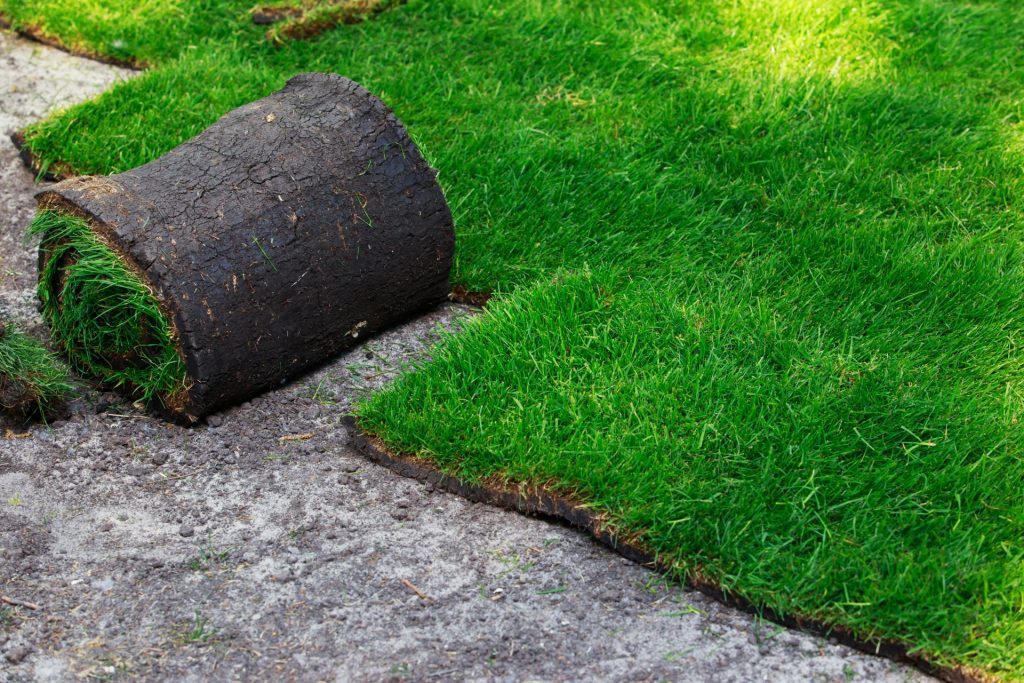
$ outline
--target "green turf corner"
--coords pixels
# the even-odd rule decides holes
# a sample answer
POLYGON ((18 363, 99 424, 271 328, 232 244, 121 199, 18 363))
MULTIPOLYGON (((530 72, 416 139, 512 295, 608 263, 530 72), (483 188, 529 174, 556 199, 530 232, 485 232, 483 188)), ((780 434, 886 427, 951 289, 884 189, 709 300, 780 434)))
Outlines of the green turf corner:
POLYGON ((149 286, 133 273, 113 250, 101 241, 84 220, 52 211, 40 211, 31 225, 28 234, 41 237, 41 248, 44 254, 37 293, 43 304, 43 315, 51 327, 55 342, 65 351, 73 367, 82 374, 126 390, 147 402, 164 401, 186 388, 186 368, 176 346, 174 329, 149 286))

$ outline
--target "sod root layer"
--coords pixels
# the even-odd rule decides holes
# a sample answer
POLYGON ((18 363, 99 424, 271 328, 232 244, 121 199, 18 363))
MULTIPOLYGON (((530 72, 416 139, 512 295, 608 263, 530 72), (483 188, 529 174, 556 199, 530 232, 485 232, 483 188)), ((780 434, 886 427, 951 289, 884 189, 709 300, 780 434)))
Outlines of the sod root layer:
MULTIPOLYGON (((402 476, 417 480, 470 500, 565 524, 586 532, 625 558, 656 571, 672 575, 672 570, 638 540, 621 537, 612 531, 594 510, 566 497, 555 494, 538 487, 516 487, 507 483, 486 482, 475 484, 444 473, 428 460, 411 454, 393 452, 378 438, 362 429, 355 417, 347 416, 342 420, 351 435, 351 444, 355 450, 372 462, 384 466, 402 476)), ((786 627, 833 639, 856 650, 913 666, 924 673, 951 683, 986 683, 987 677, 964 668, 937 665, 927 657, 911 650, 908 644, 892 640, 866 640, 858 637, 848 629, 793 614, 783 614, 760 607, 737 594, 724 591, 717 583, 698 575, 689 574, 686 578, 686 585, 724 604, 761 617, 786 627)))
POLYGON ((439 303, 448 296, 454 237, 451 213, 435 176, 399 121, 381 101, 353 81, 331 74, 302 74, 274 94, 230 112, 203 133, 151 163, 114 176, 70 178, 36 195, 41 214, 65 216, 63 226, 35 228, 41 236, 41 293, 51 323, 76 366, 144 398, 172 419, 187 422, 271 388, 317 365, 368 336, 439 303), (91 297, 95 303, 68 309, 60 291, 70 283, 91 284, 105 276, 103 267, 91 267, 84 277, 74 277, 84 248, 92 264, 103 260, 123 290, 133 292, 119 312, 116 297, 91 297), (132 329, 124 335, 109 335, 87 321, 109 327, 107 317, 132 329), (132 354, 127 338, 156 353, 132 354), (159 371, 138 378, 126 375, 146 366, 159 371), (77 228, 69 234, 66 222, 74 220, 77 228), (117 336, 115 345, 102 341, 117 336))

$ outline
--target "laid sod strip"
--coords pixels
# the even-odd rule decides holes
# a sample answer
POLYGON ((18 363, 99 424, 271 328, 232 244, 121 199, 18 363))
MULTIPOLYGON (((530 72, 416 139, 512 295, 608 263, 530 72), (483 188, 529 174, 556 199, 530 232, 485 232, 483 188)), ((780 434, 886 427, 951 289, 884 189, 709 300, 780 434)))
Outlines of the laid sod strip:
POLYGON ((179 0, 148 0, 144 3, 121 0, 0 0, 0 23, 42 42, 65 49, 73 53, 134 68, 145 68, 170 59, 184 51, 194 49, 195 36, 206 36, 228 45, 248 34, 255 40, 260 40, 263 32, 251 24, 246 12, 254 4, 253 0, 220 0, 196 2, 183 2, 179 0))
POLYGON ((46 416, 61 404, 70 388, 67 370, 61 362, 38 342, 17 329, 13 324, 0 322, 0 410, 17 418, 21 418, 33 415, 46 416))
MULTIPOLYGON (((156 158, 237 105, 271 91, 299 70, 331 70, 365 82, 396 108, 441 177, 460 229, 452 283, 469 291, 497 291, 492 314, 438 352, 436 361, 363 410, 392 448, 413 451, 466 478, 508 477, 584 497, 625 536, 639 535, 666 560, 760 603, 844 625, 863 636, 900 639, 941 663, 978 669, 999 680, 1024 679, 1020 593, 1024 372, 1020 349, 1021 239, 1024 153, 1019 93, 1024 92, 1024 5, 1012 2, 717 0, 671 3, 628 0, 564 3, 414 0, 366 22, 272 48, 244 8, 230 40, 214 37, 228 25, 188 25, 188 39, 147 38, 166 51, 151 72, 30 129, 27 143, 38 158, 93 173, 123 171, 156 158)), ((19 20, 60 22, 66 9, 54 0, 0 1, 19 20)), ((155 11, 136 13, 140 29, 158 25, 155 11)), ((133 14, 107 3, 117 24, 133 14)), ((111 37, 93 26, 94 47, 111 37)))
POLYGON ((454 239, 451 214, 435 176, 393 113, 366 89, 339 75, 311 73, 293 77, 281 91, 231 112, 200 135, 147 165, 113 176, 69 179, 40 192, 36 197, 42 212, 31 230, 44 236, 40 292, 56 337, 79 366, 102 379, 140 391, 146 400, 157 399, 169 418, 191 422, 216 409, 242 401, 334 356, 367 336, 442 301, 447 296, 454 239), (67 212, 91 217, 91 225, 66 217, 67 212))
POLYGON ((44 210, 38 213, 29 229, 29 234, 41 237, 42 267, 40 273, 38 293, 43 305, 43 314, 51 328, 54 340, 66 353, 75 369, 83 374, 126 389, 146 401, 176 396, 187 387, 185 366, 178 352, 174 333, 151 289, 132 272, 111 248, 101 241, 84 220, 62 213, 44 210))
POLYGON ((525 484, 500 477, 474 482, 439 468, 432 458, 395 450, 362 429, 353 415, 341 419, 351 435, 351 446, 364 457, 397 473, 470 500, 564 523, 590 534, 623 557, 653 570, 678 577, 690 587, 723 603, 770 621, 827 638, 862 651, 914 666, 928 674, 959 683, 971 683, 982 678, 966 671, 938 666, 907 643, 892 640, 864 639, 836 624, 789 613, 780 613, 748 600, 744 596, 723 589, 717 581, 694 572, 683 574, 675 567, 660 560, 658 555, 650 550, 636 534, 625 535, 611 524, 604 513, 570 496, 553 492, 549 486, 525 484))
MULTIPOLYGON (((500 301, 433 352, 432 362, 401 378, 360 407, 360 424, 399 452, 418 454, 461 481, 545 490, 585 503, 610 532, 650 550, 664 567, 782 614, 843 626, 863 641, 896 639, 934 663, 954 667, 986 659, 989 672, 1012 681, 1020 678, 1024 545, 1023 463, 1009 438, 1016 433, 1016 417, 976 380, 951 378, 948 371, 980 351, 977 342, 920 357, 912 347, 932 341, 927 329, 898 348, 863 359, 831 344, 816 330, 799 331, 801 316, 783 316, 780 303, 747 311, 750 292, 741 284, 709 301, 700 287, 666 297, 670 282, 631 283, 607 273, 563 276, 500 301)), ((976 322, 979 338, 997 336, 1002 314, 1020 315, 1021 291, 1004 311, 990 310, 976 322)), ((997 264, 976 253, 971 278, 997 277, 997 264)), ((788 305, 806 311, 800 291, 788 305)), ((1019 264, 1009 282, 1024 282, 1019 264)))

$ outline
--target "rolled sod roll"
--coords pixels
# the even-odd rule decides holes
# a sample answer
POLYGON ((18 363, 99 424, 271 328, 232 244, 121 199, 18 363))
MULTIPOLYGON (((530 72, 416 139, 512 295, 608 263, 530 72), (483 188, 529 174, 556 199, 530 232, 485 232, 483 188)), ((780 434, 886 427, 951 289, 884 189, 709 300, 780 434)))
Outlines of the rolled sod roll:
POLYGON ((312 73, 294 76, 281 91, 230 112, 204 132, 151 163, 114 176, 71 178, 36 194, 39 210, 30 231, 41 236, 39 294, 54 337, 77 369, 119 387, 176 420, 189 421, 273 387, 346 349, 374 332, 438 303, 448 295, 454 235, 451 213, 435 175, 400 122, 381 101, 355 82, 337 75, 312 73))

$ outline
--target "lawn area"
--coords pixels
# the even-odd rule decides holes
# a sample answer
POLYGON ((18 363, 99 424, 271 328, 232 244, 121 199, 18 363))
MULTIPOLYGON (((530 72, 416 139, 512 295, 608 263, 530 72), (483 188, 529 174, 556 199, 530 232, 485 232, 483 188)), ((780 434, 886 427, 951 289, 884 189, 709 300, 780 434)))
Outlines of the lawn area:
POLYGON ((698 573, 759 605, 848 627, 862 638, 898 638, 942 665, 964 667, 999 680, 1024 680, 1024 316, 1024 253, 1019 200, 1023 186, 1024 7, 1016 2, 932 0, 747 0, 411 1, 362 24, 342 26, 315 39, 273 46, 248 19, 253 0, 0 0, 0 13, 79 48, 152 65, 144 75, 30 129, 28 142, 41 161, 92 174, 125 170, 159 156, 237 106, 268 93, 299 71, 334 71, 359 81, 391 105, 436 168, 454 211, 458 241, 454 281, 470 290, 496 292, 488 310, 438 347, 433 358, 361 405, 360 422, 396 449, 416 453, 465 479, 505 478, 577 496, 683 574, 698 573))

